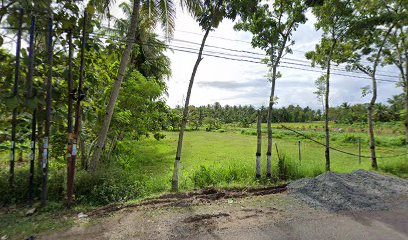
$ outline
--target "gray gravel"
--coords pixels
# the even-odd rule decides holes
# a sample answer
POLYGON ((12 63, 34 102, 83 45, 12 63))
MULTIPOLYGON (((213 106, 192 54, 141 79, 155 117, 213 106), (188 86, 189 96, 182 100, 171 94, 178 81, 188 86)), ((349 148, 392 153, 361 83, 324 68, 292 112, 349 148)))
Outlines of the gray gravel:
POLYGON ((288 185, 288 193, 298 198, 315 207, 327 209, 331 211, 358 210, 383 210, 391 208, 395 204, 402 201, 405 202, 408 198, 408 180, 395 177, 385 176, 374 172, 362 170, 358 170, 350 173, 335 173, 331 172, 325 173, 314 178, 306 178, 295 181, 288 185))

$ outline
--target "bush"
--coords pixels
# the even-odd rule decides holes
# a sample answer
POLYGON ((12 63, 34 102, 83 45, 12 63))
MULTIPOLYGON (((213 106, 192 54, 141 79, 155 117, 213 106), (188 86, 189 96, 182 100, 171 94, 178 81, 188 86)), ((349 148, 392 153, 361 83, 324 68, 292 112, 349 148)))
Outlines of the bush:
POLYGON ((75 188, 76 194, 76 202, 81 203, 95 205, 100 205, 107 204, 111 202, 119 202, 137 198, 141 195, 142 185, 140 179, 136 179, 132 174, 127 171, 122 171, 119 169, 111 167, 106 167, 94 173, 83 172, 79 172, 76 178, 75 188))
MULTIPOLYGON (((0 203, 6 205, 16 203, 26 203, 28 200, 28 196, 29 188, 28 184, 29 174, 28 168, 15 168, 14 187, 13 191, 10 189, 8 179, 9 179, 9 175, 8 171, 0 171, 0 203)), ((48 200, 53 201, 59 201, 63 199, 64 193, 65 182, 64 181, 65 171, 56 169, 58 170, 50 170, 48 177, 48 200)), ((40 199, 42 179, 42 173, 36 171, 34 175, 33 192, 33 197, 35 201, 40 199)))
POLYGON ((213 185, 217 182, 214 177, 214 171, 206 167, 201 165, 199 169, 200 170, 195 171, 192 176, 191 179, 193 182, 194 187, 204 188, 205 187, 213 185))
POLYGON ((345 134, 342 140, 342 142, 347 143, 354 143, 354 144, 358 143, 358 142, 360 138, 354 135, 346 134, 345 134))

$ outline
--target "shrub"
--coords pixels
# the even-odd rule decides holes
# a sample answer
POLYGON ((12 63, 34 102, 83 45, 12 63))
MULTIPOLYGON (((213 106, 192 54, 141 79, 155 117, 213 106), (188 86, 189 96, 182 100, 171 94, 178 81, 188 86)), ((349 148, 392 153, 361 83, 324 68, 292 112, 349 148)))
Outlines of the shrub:
POLYGON ((203 188, 209 186, 214 185, 216 182, 213 175, 214 175, 214 172, 210 169, 206 167, 201 165, 199 169, 200 170, 195 171, 192 176, 191 179, 193 181, 193 185, 196 187, 203 188))
POLYGON ((107 167, 94 173, 80 172, 77 174, 75 185, 76 189, 76 202, 81 203, 95 205, 100 205, 107 204, 111 202, 118 202, 136 198, 140 196, 142 185, 140 179, 136 179, 132 174, 127 171, 120 171, 120 169, 111 167, 107 167), (107 172, 106 169, 110 169, 107 172))

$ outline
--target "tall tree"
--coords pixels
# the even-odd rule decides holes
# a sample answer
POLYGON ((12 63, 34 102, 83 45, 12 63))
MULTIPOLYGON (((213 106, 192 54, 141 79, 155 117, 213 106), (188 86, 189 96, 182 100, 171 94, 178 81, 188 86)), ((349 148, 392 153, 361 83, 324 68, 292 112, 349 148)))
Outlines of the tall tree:
POLYGON ((321 77, 325 82, 325 97, 324 101, 325 119, 325 149, 326 171, 330 171, 330 147, 329 112, 330 109, 329 104, 330 80, 332 62, 339 63, 345 60, 340 57, 343 49, 341 43, 346 36, 348 27, 353 11, 350 0, 327 0, 320 6, 315 6, 312 11, 318 20, 315 26, 317 30, 323 30, 323 36, 319 44, 316 45, 315 50, 306 54, 306 58, 312 61, 312 66, 317 64, 326 69, 326 73, 321 77))
POLYGON ((172 190, 177 192, 178 188, 178 183, 179 163, 181 159, 181 155, 184 133, 187 122, 189 109, 189 103, 196 73, 199 65, 202 60, 202 55, 207 38, 211 30, 217 27, 222 20, 224 16, 224 10, 223 1, 217 0, 210 0, 205 2, 197 18, 198 23, 205 32, 204 36, 203 36, 200 48, 190 79, 188 87, 184 106, 183 115, 181 120, 180 129, 177 148, 172 180, 172 190))
MULTIPOLYGON (((34 102, 33 85, 34 63, 34 59, 35 51, 34 53, 35 30, 35 22, 36 20, 35 16, 31 16, 30 34, 29 45, 29 54, 28 71, 26 84, 27 86, 27 96, 26 94, 27 103, 34 102)), ((30 156, 30 163, 29 186, 29 190, 28 197, 29 205, 31 205, 33 200, 34 182, 34 173, 35 149, 36 135, 37 115, 36 106, 32 106, 30 110, 32 111, 31 132, 30 156)))
MULTIPOLYGON (((159 11, 157 17, 163 21, 164 23, 167 34, 174 28, 174 24, 169 24, 173 22, 174 14, 174 7, 173 0, 150 0, 146 1, 138 0, 133 0, 132 13, 130 21, 130 26, 128 30, 126 44, 122 57, 118 73, 114 84, 112 90, 106 111, 102 127, 99 133, 92 160, 91 169, 95 170, 102 154, 103 149, 110 125, 116 101, 118 97, 121 85, 124 77, 126 73, 126 69, 128 64, 131 51, 135 42, 136 32, 140 14, 140 8, 145 6, 149 9, 153 9, 153 7, 158 7, 159 11)), ((199 2, 198 0, 184 0, 180 1, 181 7, 185 7, 190 11, 196 10, 199 2)))
POLYGON ((394 4, 387 4, 388 16, 392 16, 391 20, 395 27, 394 28, 384 46, 385 63, 395 65, 398 69, 400 77, 402 80, 401 87, 402 85, 405 97, 405 127, 406 143, 408 146, 408 77, 408 11, 407 13, 408 6, 408 2, 403 0, 395 0, 390 2, 394 4))
POLYGON ((43 207, 47 204, 48 194, 48 168, 49 164, 48 160, 49 156, 49 144, 51 123, 52 93, 53 61, 53 17, 52 15, 48 22, 47 33, 47 55, 48 59, 47 61, 48 67, 48 71, 45 85, 46 89, 46 96, 45 103, 46 101, 45 122, 44 141, 43 145, 42 168, 42 184, 41 203, 43 207))
MULTIPOLYGON (((183 141, 184 133, 188 118, 189 106, 189 102, 196 73, 199 65, 202 60, 202 53, 204 49, 205 43, 210 31, 218 27, 221 21, 226 17, 234 20, 238 14, 247 13, 257 4, 257 1, 237 1, 213 0, 205 0, 202 6, 196 15, 196 19, 203 31, 205 31, 197 58, 190 79, 183 111, 183 115, 181 121, 176 155, 174 165, 172 181, 172 191, 178 191, 178 177, 183 141)), ((220 105, 216 103, 215 107, 220 105)))
MULTIPOLYGON (((21 48, 22 28, 24 12, 22 8, 19 13, 18 22, 17 44, 16 49, 15 75, 15 79, 13 89, 13 98, 15 98, 15 102, 18 102, 18 94, 20 78, 21 74, 20 73, 20 61, 21 57, 20 54, 21 48)), ((12 123, 11 140, 11 144, 10 151, 11 149, 10 160, 10 168, 9 173, 10 171, 9 179, 10 189, 13 189, 14 181, 14 172, 15 158, 16 138, 17 116, 17 104, 13 107, 12 116, 12 123)))
POLYGON ((357 16, 350 29, 347 40, 352 49, 353 54, 350 54, 348 68, 352 70, 359 70, 371 78, 371 92, 372 96, 367 108, 367 114, 368 130, 370 139, 369 146, 370 144, 371 164, 374 169, 377 169, 377 163, 375 147, 374 122, 374 110, 377 98, 377 79, 376 77, 377 71, 383 61, 383 53, 385 45, 388 41, 391 34, 395 26, 395 21, 392 16, 393 12, 388 8, 393 6, 394 1, 378 1, 364 2, 356 1, 355 8, 358 12, 353 15, 357 16), (368 60, 369 64, 365 64, 368 60))
POLYGON ((276 80, 279 76, 278 70, 281 60, 287 53, 291 53, 291 47, 294 43, 292 35, 299 25, 306 21, 305 12, 311 2, 309 1, 297 0, 291 1, 277 0, 272 3, 265 4, 261 6, 253 13, 242 17, 240 22, 235 25, 235 29, 239 30, 250 31, 253 35, 252 42, 252 46, 264 49, 269 57, 267 60, 269 68, 269 73, 268 77, 271 82, 271 90, 269 99, 267 124, 268 128, 267 168, 267 177, 271 177, 272 138, 272 111, 275 100, 275 94, 276 80))

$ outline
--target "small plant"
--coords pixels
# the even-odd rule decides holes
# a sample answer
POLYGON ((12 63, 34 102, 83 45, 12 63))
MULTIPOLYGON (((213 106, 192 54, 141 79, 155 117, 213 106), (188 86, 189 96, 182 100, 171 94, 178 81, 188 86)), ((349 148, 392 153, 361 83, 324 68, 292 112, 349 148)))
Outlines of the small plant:
POLYGON ((201 165, 199 169, 200 170, 195 171, 192 176, 191 179, 192 180, 195 187, 203 188, 206 187, 214 185, 216 182, 213 175, 215 173, 208 168, 202 165, 201 165))

